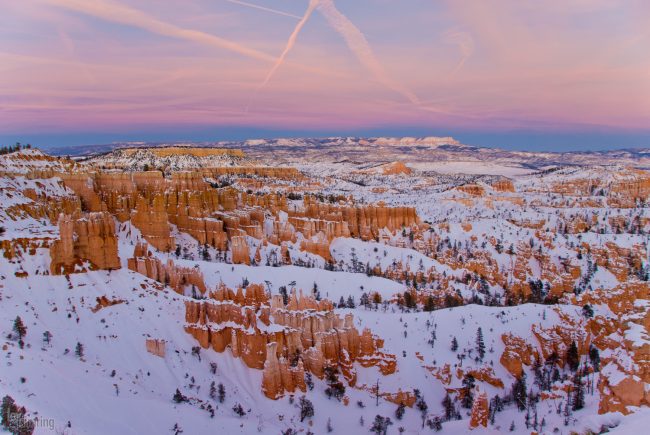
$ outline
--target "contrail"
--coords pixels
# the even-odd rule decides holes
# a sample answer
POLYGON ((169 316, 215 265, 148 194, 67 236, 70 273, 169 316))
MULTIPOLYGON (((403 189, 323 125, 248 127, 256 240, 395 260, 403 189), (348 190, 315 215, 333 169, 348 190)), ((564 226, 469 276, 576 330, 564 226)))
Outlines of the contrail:
POLYGON ((370 71, 381 84, 401 94, 414 104, 419 105, 420 103, 418 97, 405 87, 389 78, 383 67, 377 59, 363 33, 344 15, 337 9, 332 0, 319 0, 318 10, 326 19, 331 27, 339 33, 344 39, 349 48, 355 55, 364 67, 370 71))
POLYGON ((299 20, 303 17, 275 9, 270 8, 238 0, 224 0, 232 3, 240 5, 273 13, 280 15, 289 17, 294 18, 299 20))
POLYGON ((135 9, 115 3, 102 0, 44 0, 54 5, 79 12, 109 21, 141 28, 157 34, 191 41, 224 49, 235 52, 248 57, 268 62, 275 62, 275 57, 232 41, 203 32, 179 27, 159 20, 135 9))
POLYGON ((297 24, 289 38, 284 50, 271 69, 263 82, 259 87, 260 90, 267 84, 277 70, 285 60, 286 57, 295 44, 298 35, 319 3, 320 0, 310 0, 307 10, 303 16, 297 24))
POLYGON ((461 60, 459 62, 452 72, 453 75, 460 70, 469 57, 473 54, 474 50, 474 42, 471 36, 465 32, 457 31, 450 31, 445 34, 445 39, 447 42, 456 44, 459 48, 462 56, 461 60))

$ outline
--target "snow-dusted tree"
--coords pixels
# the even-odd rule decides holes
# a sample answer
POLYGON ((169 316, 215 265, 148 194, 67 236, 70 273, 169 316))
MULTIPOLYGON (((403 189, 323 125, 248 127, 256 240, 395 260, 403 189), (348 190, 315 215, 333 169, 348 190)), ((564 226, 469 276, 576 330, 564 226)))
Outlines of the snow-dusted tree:
POLYGON ((405 407, 404 403, 400 403, 397 408, 395 412, 395 417, 398 419, 396 420, 400 420, 403 418, 405 411, 405 407))
POLYGON ((452 352, 456 352, 458 349, 458 343, 456 337, 453 337, 451 344, 451 350, 452 352))
POLYGON ((377 435, 385 435, 387 432, 389 426, 393 424, 393 423, 389 417, 384 417, 377 414, 370 429, 370 432, 373 432, 377 435))
POLYGON ((582 381, 582 375, 579 371, 574 375, 573 384, 573 388, 572 409, 575 411, 584 408, 585 404, 585 397, 584 384, 582 381))
POLYGON ((82 343, 78 342, 77 343, 75 349, 75 354, 78 358, 82 359, 84 356, 84 347, 82 343))
POLYGON ((416 403, 416 407, 420 412, 421 413, 422 425, 423 429, 426 421, 428 406, 423 397, 419 397, 416 403))
POLYGON ((515 403, 519 410, 522 411, 526 409, 527 399, 526 374, 522 374, 522 376, 517 379, 513 385, 512 390, 512 395, 515 403))
POLYGON ((483 335, 481 326, 477 329, 476 342, 476 350, 479 356, 479 359, 482 361, 485 355, 485 347, 483 335))
POLYGON ((226 393, 226 391, 224 385, 221 383, 219 383, 218 388, 218 399, 220 403, 223 403, 225 399, 226 393))
POLYGON ((233 412, 239 416, 241 417, 246 414, 241 404, 238 403, 233 406, 233 412))
POLYGON ((14 321, 13 326, 13 330, 16 334, 18 337, 19 348, 20 346, 21 350, 24 346, 23 338, 24 338, 27 332, 27 329, 24 324, 20 316, 17 316, 14 321))
POLYGON ((302 422, 306 418, 310 418, 314 416, 314 408, 312 402, 309 400, 304 396, 302 396, 299 403, 300 407, 300 421, 302 422))
POLYGON ((45 331, 43 334, 43 341, 44 345, 49 345, 51 342, 52 337, 53 337, 50 331, 45 331))
POLYGON ((565 358, 566 362, 571 370, 575 372, 578 368, 580 363, 580 359, 577 346, 575 342, 576 341, 572 341, 566 353, 566 357, 565 358))
POLYGON ((176 403, 181 403, 187 401, 187 398, 182 394, 178 388, 177 388, 173 396, 173 401, 176 403))

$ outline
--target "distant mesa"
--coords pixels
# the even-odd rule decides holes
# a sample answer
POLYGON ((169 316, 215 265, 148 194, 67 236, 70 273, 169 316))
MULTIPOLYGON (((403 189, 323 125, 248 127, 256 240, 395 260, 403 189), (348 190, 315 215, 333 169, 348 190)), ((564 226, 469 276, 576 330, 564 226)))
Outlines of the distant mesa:
MULTIPOLYGON (((178 146, 173 146, 171 147, 164 147, 146 148, 146 150, 157 157, 162 157, 179 156, 184 155, 198 157, 221 156, 227 156, 239 158, 245 158, 245 153, 241 150, 237 149, 215 148, 186 147, 178 146)), ((143 148, 129 148, 127 149, 121 149, 120 152, 126 156, 131 156, 143 150, 143 148)))
POLYGON ((412 172, 412 170, 402 162, 397 161, 387 164, 382 167, 384 175, 396 175, 401 174, 410 175, 412 172))

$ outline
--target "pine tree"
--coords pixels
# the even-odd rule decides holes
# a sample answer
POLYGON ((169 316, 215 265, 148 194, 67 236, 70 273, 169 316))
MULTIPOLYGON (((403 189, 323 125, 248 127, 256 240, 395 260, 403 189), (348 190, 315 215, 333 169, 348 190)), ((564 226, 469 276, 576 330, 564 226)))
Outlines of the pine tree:
POLYGON ((226 393, 226 391, 224 385, 221 383, 219 383, 218 388, 218 399, 220 403, 223 403, 225 399, 226 393))
POLYGON ((347 308, 354 309, 355 307, 355 303, 354 299, 351 295, 349 296, 348 296, 346 304, 347 308))
POLYGON ((479 327, 477 331, 476 342, 476 349, 479 355, 479 359, 482 361, 485 355, 485 347, 483 335, 481 326, 479 327))
POLYGON ((43 334, 43 342, 45 345, 49 345, 51 341, 52 337, 52 333, 51 335, 50 331, 45 331, 43 334))
POLYGON ((522 374, 522 376, 517 379, 513 385, 512 390, 512 395, 516 405, 519 410, 522 411, 526 409, 527 399, 526 374, 522 374))
POLYGON ((346 303, 344 298, 345 297, 341 296, 337 307, 340 308, 344 308, 346 307, 346 303))
POLYGON ((580 359, 576 343, 573 340, 566 354, 566 362, 571 370, 575 372, 578 368, 580 363, 580 359))
POLYGON ((241 417, 246 414, 241 404, 237 403, 232 408, 235 413, 236 414, 241 417))
POLYGON ((174 395, 173 396, 173 401, 176 403, 181 403, 186 401, 187 400, 185 396, 181 393, 179 389, 177 388, 174 395))
POLYGON ((84 349, 83 345, 79 342, 77 342, 75 349, 75 355, 80 359, 82 359, 84 356, 84 349))
POLYGON ((456 352, 458 349, 458 343, 456 337, 453 337, 451 344, 451 350, 452 352, 456 352))
POLYGON ((280 286, 278 290, 283 299, 283 304, 286 305, 288 304, 288 295, 286 286, 280 286))
POLYGON ((599 352, 598 348, 592 345, 591 344, 589 352, 589 356, 591 363, 594 368, 595 371, 598 372, 600 368, 600 359, 599 352))
POLYGON ((455 417, 456 413, 456 409, 454 404, 453 401, 448 393, 447 393, 444 398, 442 402, 443 407, 444 411, 444 419, 445 421, 449 421, 455 417))
POLYGON ((430 312, 435 310, 435 303, 433 297, 434 296, 429 295, 426 300, 424 305, 423 310, 426 312, 430 312))
POLYGON ((400 403, 397 408, 395 412, 395 417, 398 419, 396 420, 400 420, 403 418, 405 411, 405 407, 404 403, 400 403))
POLYGON ((370 429, 370 432, 374 432, 377 435, 384 435, 387 433, 388 427, 393 424, 393 423, 389 417, 383 417, 377 414, 370 429))
POLYGON ((424 428, 424 426, 426 419, 428 408, 428 406, 423 397, 419 397, 416 403, 417 408, 421 413, 422 424, 422 428, 424 428))
POLYGON ((574 375, 573 386, 574 393, 572 403, 572 409, 575 411, 584 408, 585 402, 585 398, 584 385, 582 381, 582 377, 580 371, 574 375))
POLYGON ((312 402, 308 400, 304 395, 300 399, 300 420, 302 423, 305 418, 310 418, 314 416, 314 410, 312 402))
POLYGON ((215 383, 213 380, 210 385, 209 396, 211 399, 215 400, 217 391, 216 388, 215 383))
POLYGON ((473 394, 473 389, 475 385, 475 378, 470 374, 466 374, 462 381, 463 388, 462 389, 462 397, 461 404, 464 408, 468 409, 472 409, 474 399, 473 394))
POLYGON ((24 325, 21 318, 18 315, 14 321, 13 327, 13 331, 17 334, 18 338, 19 347, 22 349, 24 346, 23 338, 25 337, 27 330, 27 329, 24 325))
POLYGON ((325 368, 325 375, 328 386, 325 390, 325 392, 328 398, 333 397, 340 401, 343 397, 345 393, 345 387, 338 377, 336 369, 329 367, 325 368))

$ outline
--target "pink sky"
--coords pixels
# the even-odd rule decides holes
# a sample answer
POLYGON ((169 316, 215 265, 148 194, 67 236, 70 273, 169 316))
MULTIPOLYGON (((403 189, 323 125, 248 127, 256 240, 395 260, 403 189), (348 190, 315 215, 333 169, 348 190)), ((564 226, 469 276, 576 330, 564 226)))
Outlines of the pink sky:
POLYGON ((549 128, 553 130, 604 128, 645 131, 650 125, 650 2, 643 0, 401 0, 183 0, 0 0, 0 133, 102 131, 178 126, 243 126, 301 130, 370 128, 380 126, 426 126, 447 128, 520 129, 549 128))

